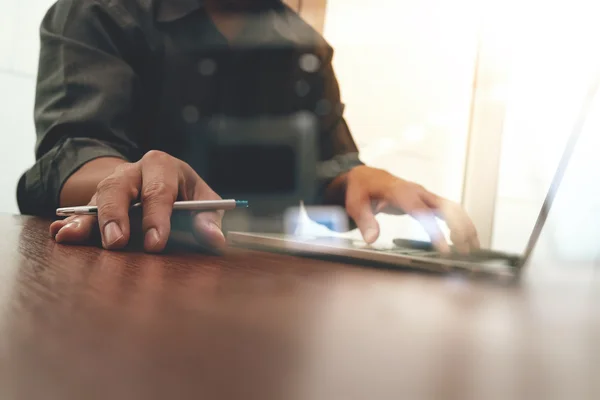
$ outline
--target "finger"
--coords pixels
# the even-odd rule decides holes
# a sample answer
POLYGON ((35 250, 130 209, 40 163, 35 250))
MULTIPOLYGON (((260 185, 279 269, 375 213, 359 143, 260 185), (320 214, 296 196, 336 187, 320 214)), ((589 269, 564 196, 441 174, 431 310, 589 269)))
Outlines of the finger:
POLYGON ((480 247, 479 239, 475 230, 470 228, 463 225, 462 228, 458 228, 454 227, 451 231, 451 239, 458 251, 465 253, 479 249, 480 247))
POLYGON ((464 223, 458 222, 460 219, 455 212, 448 213, 444 208, 443 203, 450 203, 435 194, 425 190, 421 193, 421 197, 426 205, 432 209, 437 216, 445 220, 450 230, 450 238, 454 246, 458 252, 467 254, 470 252, 471 248, 465 234, 464 223))
MULTIPOLYGON (((57 243, 80 243, 88 241, 91 237, 94 230, 97 226, 97 218, 94 216, 82 216, 74 215, 65 219, 53 222, 50 226, 50 233, 57 243)), ((94 195, 88 205, 96 205, 96 195, 94 195)))
POLYGON ((443 199, 435 194, 423 189, 420 195, 422 200, 428 208, 434 210, 438 216, 443 218, 442 205, 443 199))
POLYGON ((462 235, 457 235, 455 231, 451 231, 451 233, 450 238, 453 244, 455 249, 460 253, 467 254, 471 251, 471 248, 468 240, 466 240, 465 236, 461 234, 462 235))
POLYGON ((461 206, 453 202, 447 200, 441 199, 439 209, 451 232, 451 239, 458 251, 463 253, 467 253, 480 247, 477 231, 474 225, 461 206))
POLYGON ((456 250, 461 253, 466 254, 470 253, 471 247, 469 241, 469 234, 464 223, 460 218, 456 218, 456 216, 450 217, 447 216, 446 219, 448 226, 450 230, 450 238, 456 250))
MULTIPOLYGON (((221 249, 225 247, 226 241, 222 231, 222 225, 223 211, 216 211, 212 212, 203 212, 197 213, 194 217, 194 233, 196 238, 200 244, 209 248, 221 249)), ((221 198, 209 188, 203 188, 205 189, 200 189, 198 194, 194 196, 196 199, 211 200, 218 200, 221 198)))
POLYGON ((55 238, 58 232, 64 227, 73 221, 76 218, 73 216, 66 219, 54 221, 50 226, 49 228, 49 232, 52 238, 55 238))
POLYGON ((434 247, 439 251, 445 253, 450 252, 450 248, 442 231, 436 219, 435 212, 433 209, 429 208, 427 204, 419 200, 417 200, 408 207, 404 207, 405 211, 411 215, 415 219, 419 222, 429 236, 434 247))
POLYGON ((464 221, 463 225, 465 226, 466 234, 466 241, 469 246, 470 250, 472 251, 480 249, 480 243, 477 230, 475 226, 471 220, 465 212, 461 209, 463 216, 464 221))
POLYGON ((478 235, 476 231, 475 234, 471 236, 469 241, 470 247, 473 250, 479 250, 481 247, 480 241, 478 235))
POLYGON ((222 232, 221 222, 222 218, 222 212, 202 212, 194 215, 194 234, 198 242, 202 247, 206 247, 208 249, 214 249, 218 250, 224 248, 226 244, 225 236, 222 232))
POLYGON ((381 200, 377 200, 379 201, 372 202, 372 209, 374 210, 374 214, 376 215, 380 213, 385 212, 388 210, 392 212, 389 213, 397 213, 397 209, 389 207, 389 203, 387 201, 381 200))
MULTIPOLYGON (((195 238, 201 246, 210 249, 221 249, 226 246, 226 241, 222 231, 222 225, 223 211, 216 211, 212 212, 202 212, 195 214, 193 222, 193 230, 195 238)), ((181 170, 183 174, 183 180, 182 184, 186 187, 180 187, 180 191, 188 197, 190 197, 194 200, 219 200, 222 198, 210 188, 202 178, 200 178, 194 170, 186 164, 182 162, 181 170)))
POLYGON ((98 186, 96 197, 98 209, 98 222, 102 240, 103 247, 107 249, 119 249, 124 247, 128 243, 130 236, 129 209, 133 201, 138 197, 141 184, 141 172, 139 163, 134 164, 124 164, 116 169, 114 174, 102 181, 98 186))
POLYGON ((174 162, 165 156, 158 155, 152 162, 145 162, 142 167, 142 182, 141 199, 143 207, 142 228, 144 235, 144 247, 146 251, 153 252, 159 252, 163 250, 167 244, 171 229, 170 220, 174 203, 177 199, 178 191, 179 172, 174 162))
POLYGON ((380 232, 379 225, 374 214, 370 197, 367 192, 357 187, 349 186, 347 190, 346 199, 346 209, 349 215, 354 221, 359 229, 364 239, 367 244, 372 244, 378 239, 380 232))
POLYGON ((54 231, 53 237, 57 243, 83 243, 89 241, 93 231, 97 225, 97 220, 95 216, 75 216, 59 222, 66 222, 63 224, 56 224, 56 222, 51 225, 51 233, 54 231))

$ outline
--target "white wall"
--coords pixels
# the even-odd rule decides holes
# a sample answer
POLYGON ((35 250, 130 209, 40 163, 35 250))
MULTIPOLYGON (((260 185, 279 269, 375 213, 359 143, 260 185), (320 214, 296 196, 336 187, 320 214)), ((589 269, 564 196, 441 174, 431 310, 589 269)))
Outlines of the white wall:
POLYGON ((0 177, 0 212, 18 213, 16 198, 16 186, 21 173, 33 163, 35 138, 33 122, 33 105, 39 43, 38 33, 41 20, 45 12, 54 1, 48 0, 2 0, 2 11, 0 15, 0 132, 2 136, 2 146, 0 146, 0 159, 2 170, 0 177))

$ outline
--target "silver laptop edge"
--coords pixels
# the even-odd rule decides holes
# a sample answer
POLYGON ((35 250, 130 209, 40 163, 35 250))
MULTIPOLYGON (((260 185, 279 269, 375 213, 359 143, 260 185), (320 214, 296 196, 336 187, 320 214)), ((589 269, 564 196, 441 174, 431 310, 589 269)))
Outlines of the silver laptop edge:
POLYGON ((583 105, 577 119, 566 145, 548 192, 537 219, 529 239, 520 267, 524 267, 531 256, 538 241, 553 204, 556 194, 561 184, 567 169, 569 163, 582 132, 588 116, 591 107, 594 101, 600 86, 600 75, 596 75, 595 79, 589 89, 584 100, 583 105))

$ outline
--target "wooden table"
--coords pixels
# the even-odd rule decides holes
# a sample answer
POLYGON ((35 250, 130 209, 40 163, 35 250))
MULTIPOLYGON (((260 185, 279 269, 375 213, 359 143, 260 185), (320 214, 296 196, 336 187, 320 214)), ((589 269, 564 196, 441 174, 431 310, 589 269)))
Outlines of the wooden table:
POLYGON ((181 253, 156 256, 133 252, 106 252, 94 247, 72 247, 55 244, 47 235, 48 222, 31 218, 0 216, 0 399, 262 399, 342 400, 363 399, 566 399, 600 399, 600 290, 594 279, 535 278, 518 287, 502 287, 489 283, 356 266, 237 250, 220 257, 181 253))

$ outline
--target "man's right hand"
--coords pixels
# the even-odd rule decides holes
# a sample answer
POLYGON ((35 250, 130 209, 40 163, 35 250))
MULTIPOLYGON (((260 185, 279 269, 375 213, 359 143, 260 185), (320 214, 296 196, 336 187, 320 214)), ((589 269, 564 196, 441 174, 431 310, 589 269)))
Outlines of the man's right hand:
MULTIPOLYGON (((98 216, 74 216, 53 223, 50 228, 51 235, 60 243, 81 243, 90 239, 94 229, 100 229, 103 247, 107 249, 121 249, 130 241, 131 230, 129 214, 130 206, 136 201, 142 201, 142 231, 144 235, 144 249, 150 252, 160 252, 165 248, 171 231, 171 223, 170 219, 174 202, 178 200, 219 200, 220 198, 196 173, 188 164, 165 153, 158 151, 150 151, 137 163, 123 163, 117 166, 113 173, 100 182, 89 204, 98 206, 98 216)), ((225 239, 221 229, 222 211, 197 213, 194 217, 193 225, 194 235, 200 244, 214 248, 222 248, 225 244, 225 239)))

